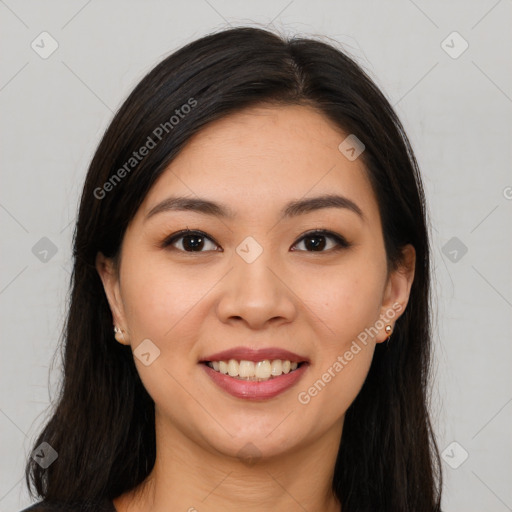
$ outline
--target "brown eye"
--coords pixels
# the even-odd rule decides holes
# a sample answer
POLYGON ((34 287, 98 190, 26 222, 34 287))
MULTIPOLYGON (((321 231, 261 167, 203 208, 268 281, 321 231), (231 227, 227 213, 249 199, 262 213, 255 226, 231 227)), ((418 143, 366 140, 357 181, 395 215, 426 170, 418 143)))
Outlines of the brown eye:
POLYGON ((294 247, 302 243, 304 244, 305 249, 298 249, 308 252, 327 252, 331 250, 339 250, 350 246, 346 240, 341 236, 326 230, 317 231, 311 232, 302 237, 293 247, 294 247))
POLYGON ((164 247, 172 246, 177 249, 184 252, 204 252, 214 250, 218 247, 213 241, 212 239, 202 232, 198 231, 185 230, 174 234, 163 243, 164 247))

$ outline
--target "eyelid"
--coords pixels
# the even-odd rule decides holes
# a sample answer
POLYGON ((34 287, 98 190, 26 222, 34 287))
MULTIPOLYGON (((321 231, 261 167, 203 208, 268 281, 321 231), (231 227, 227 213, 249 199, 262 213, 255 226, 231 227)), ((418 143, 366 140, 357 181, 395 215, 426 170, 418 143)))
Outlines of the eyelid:
POLYGON ((304 239, 311 236, 318 235, 333 239, 337 246, 328 250, 324 251, 301 251, 299 252, 322 253, 327 253, 343 249, 349 248, 352 244, 347 241, 343 236, 330 230, 326 229, 313 229, 303 234, 292 246, 293 247, 299 243, 304 239))
MULTIPOLYGON (((295 246, 306 238, 316 235, 322 236, 333 239, 337 246, 326 251, 300 251, 298 252, 322 253, 326 253, 338 250, 349 248, 352 244, 347 241, 343 236, 328 229, 313 229, 302 234, 300 237, 291 247, 295 246)), ((188 228, 176 232, 165 238, 161 245, 162 248, 167 248, 173 244, 177 240, 187 235, 199 235, 213 242, 216 246, 221 247, 213 237, 202 231, 197 229, 188 229, 188 228)), ((209 251, 184 251, 176 249, 181 252, 200 254, 202 252, 211 252, 209 251)), ((218 252, 223 252, 223 248, 218 252)))
MULTIPOLYGON (((202 231, 197 229, 188 229, 188 228, 176 232, 165 238, 161 244, 161 248, 169 248, 174 242, 187 235, 199 235, 213 242, 216 246, 220 247, 220 246, 213 237, 202 231)), ((194 253, 209 252, 207 251, 184 251, 177 249, 179 252, 194 253)))

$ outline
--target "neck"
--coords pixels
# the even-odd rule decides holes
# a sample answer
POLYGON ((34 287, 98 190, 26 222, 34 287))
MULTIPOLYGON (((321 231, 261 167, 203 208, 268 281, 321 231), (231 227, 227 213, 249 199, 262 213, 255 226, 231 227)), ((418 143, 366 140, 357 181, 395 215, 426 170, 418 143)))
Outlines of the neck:
POLYGON ((273 456, 259 456, 254 445, 248 445, 248 457, 239 458, 226 456, 189 438, 157 415, 156 427, 157 455, 153 470, 137 488, 115 499, 114 504, 118 512, 172 512, 177 511, 200 512, 204 510, 229 512, 234 511, 258 512, 262 510, 324 512, 340 512, 341 506, 332 491, 332 481, 342 428, 342 424, 336 424, 333 429, 313 441, 296 446, 289 452, 273 456), (254 453, 249 446, 253 446, 254 453))

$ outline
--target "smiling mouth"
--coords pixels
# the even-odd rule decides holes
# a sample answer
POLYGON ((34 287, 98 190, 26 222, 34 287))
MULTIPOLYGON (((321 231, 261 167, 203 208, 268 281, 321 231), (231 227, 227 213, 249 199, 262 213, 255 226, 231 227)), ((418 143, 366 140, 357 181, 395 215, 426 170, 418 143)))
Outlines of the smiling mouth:
POLYGON ((231 360, 211 361, 204 361, 205 365, 217 372, 231 377, 237 380, 260 382, 268 381, 286 374, 292 373, 307 362, 292 362, 289 360, 282 360, 278 359, 272 360, 253 361, 229 359, 231 360))

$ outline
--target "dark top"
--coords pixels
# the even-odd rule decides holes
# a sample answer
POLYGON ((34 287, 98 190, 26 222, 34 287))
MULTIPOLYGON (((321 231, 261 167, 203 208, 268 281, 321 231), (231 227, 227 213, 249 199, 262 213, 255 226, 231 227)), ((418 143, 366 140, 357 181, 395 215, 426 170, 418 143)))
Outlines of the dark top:
POLYGON ((57 503, 53 503, 41 501, 20 512, 117 512, 111 500, 105 499, 95 503, 77 503, 70 505, 64 505, 57 503))

